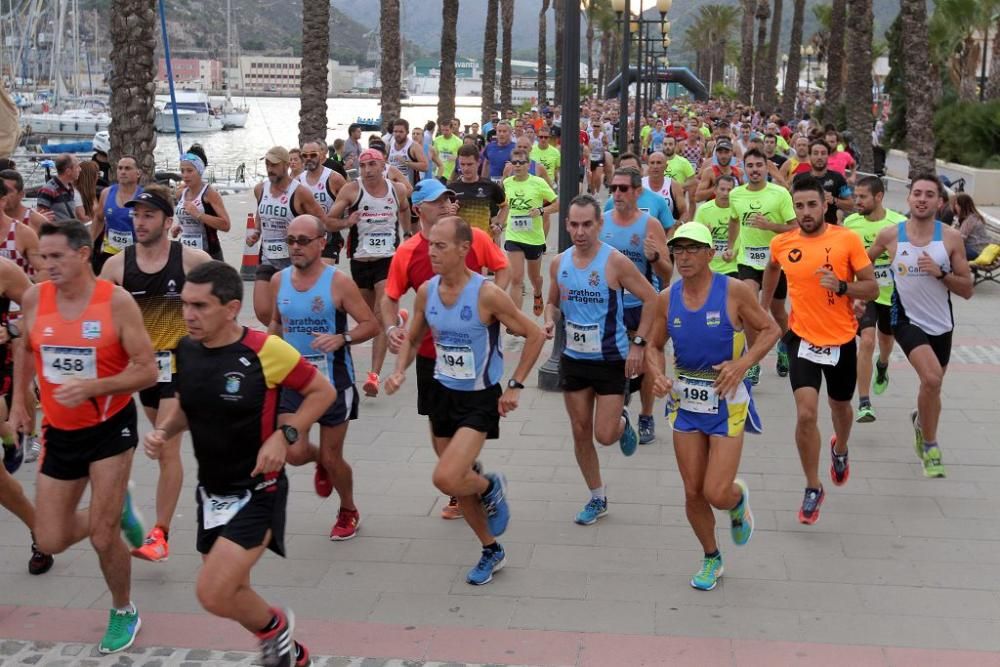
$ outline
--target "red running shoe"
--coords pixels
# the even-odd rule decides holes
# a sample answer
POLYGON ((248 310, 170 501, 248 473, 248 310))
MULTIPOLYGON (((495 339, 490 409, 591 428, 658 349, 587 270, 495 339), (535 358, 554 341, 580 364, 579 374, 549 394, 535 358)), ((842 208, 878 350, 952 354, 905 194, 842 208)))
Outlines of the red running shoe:
POLYGON ((331 531, 330 536, 330 541, 343 541, 351 539, 356 536, 360 525, 360 516, 357 510, 350 510, 341 508, 338 514, 338 518, 331 531))

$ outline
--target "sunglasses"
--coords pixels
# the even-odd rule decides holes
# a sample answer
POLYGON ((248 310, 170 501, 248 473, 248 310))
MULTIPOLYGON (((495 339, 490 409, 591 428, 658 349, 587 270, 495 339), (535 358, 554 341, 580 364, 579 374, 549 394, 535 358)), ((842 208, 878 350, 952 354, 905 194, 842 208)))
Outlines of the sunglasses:
POLYGON ((609 186, 609 192, 627 192, 633 189, 631 185, 617 184, 613 184, 609 186))
POLYGON ((318 239, 325 238, 325 236, 318 236, 314 237, 300 236, 297 237, 293 236, 289 236, 285 239, 288 246, 298 245, 302 246, 306 246, 310 243, 318 239))
POLYGON ((306 158, 306 159, 319 157, 321 153, 317 152, 302 152, 300 154, 302 158, 306 158))
POLYGON ((516 166, 528 164, 529 163, 525 160, 510 160, 511 164, 516 166))

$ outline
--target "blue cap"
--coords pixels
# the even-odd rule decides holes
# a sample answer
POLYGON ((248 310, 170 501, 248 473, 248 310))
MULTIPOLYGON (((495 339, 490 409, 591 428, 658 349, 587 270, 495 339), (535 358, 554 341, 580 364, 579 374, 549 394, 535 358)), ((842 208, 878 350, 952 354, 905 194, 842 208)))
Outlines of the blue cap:
POLYGON ((439 180, 432 178, 420 180, 416 185, 411 195, 411 200, 413 204, 420 204, 429 201, 435 201, 448 192, 453 195, 457 194, 453 190, 446 188, 439 180))

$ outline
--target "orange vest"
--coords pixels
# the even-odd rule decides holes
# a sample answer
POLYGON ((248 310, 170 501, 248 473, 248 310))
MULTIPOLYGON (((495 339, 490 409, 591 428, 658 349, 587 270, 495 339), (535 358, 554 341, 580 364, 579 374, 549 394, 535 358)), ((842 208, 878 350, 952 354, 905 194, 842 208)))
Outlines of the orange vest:
POLYGON ((129 363, 129 356, 121 344, 114 324, 111 300, 115 284, 98 278, 89 303, 80 316, 73 320, 65 320, 58 311, 55 285, 48 281, 39 284, 39 297, 36 316, 30 334, 45 423, 61 430, 78 430, 102 423, 128 405, 132 395, 126 394, 95 397, 71 409, 63 405, 52 396, 56 387, 70 379, 95 379, 113 376, 123 371, 129 363))

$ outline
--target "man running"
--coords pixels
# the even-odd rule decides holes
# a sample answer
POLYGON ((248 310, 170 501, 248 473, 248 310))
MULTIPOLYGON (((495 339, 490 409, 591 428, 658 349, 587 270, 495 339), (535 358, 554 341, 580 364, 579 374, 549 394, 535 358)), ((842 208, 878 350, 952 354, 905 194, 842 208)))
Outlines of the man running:
MULTIPOLYGON (((315 461, 314 487, 320 497, 329 497, 336 488, 341 503, 336 521, 331 530, 330 539, 336 541, 352 539, 360 526, 360 515, 354 503, 352 469, 343 456, 343 447, 349 423, 358 417, 358 399, 356 391, 351 346, 372 339, 379 331, 375 317, 356 285, 347 274, 323 263, 321 257, 325 227, 321 221, 311 216, 300 216, 290 223, 288 231, 292 266, 276 274, 272 280, 272 287, 277 299, 274 318, 268 332, 280 336, 333 384, 337 391, 337 398, 319 419, 320 441, 318 449, 309 442, 307 433, 302 434, 299 442, 290 446, 287 462, 293 466, 315 461), (348 316, 356 325, 348 329, 348 316)), ((279 407, 279 425, 292 418, 302 402, 302 395, 292 389, 284 389, 279 407)))
POLYGON ((99 274, 106 260, 134 243, 134 231, 131 220, 131 211, 124 206, 144 189, 139 183, 142 175, 136 159, 130 156, 121 156, 116 163, 116 183, 103 190, 99 198, 99 206, 95 209, 90 231, 91 236, 94 241, 94 271, 99 274))
POLYGON ((811 167, 809 161, 809 138, 803 135, 796 135, 793 140, 793 152, 778 171, 786 183, 791 183, 792 179, 799 173, 808 172, 811 167))
MULTIPOLYGON (((876 415, 871 403, 869 386, 877 396, 885 392, 889 382, 888 365, 894 342, 892 334, 891 313, 892 296, 894 291, 890 257, 885 253, 873 259, 875 275, 880 287, 880 293, 876 300, 867 303, 864 314, 859 320, 858 368, 857 372, 859 405, 857 413, 857 422, 864 423, 876 421, 876 415), (878 338, 878 359, 875 363, 876 377, 872 383, 872 357, 878 338)), ((844 219, 844 227, 853 231, 861 238, 866 248, 870 247, 882 229, 893 226, 907 218, 883 206, 884 188, 882 181, 878 177, 870 176, 860 179, 854 190, 854 206, 857 212, 844 219)))
MULTIPOLYGON (((723 252, 723 259, 727 261, 737 258, 739 278, 759 294, 763 282, 763 275, 770 259, 770 244, 775 235, 794 229, 796 216, 788 189, 766 181, 768 160, 759 150, 751 149, 743 159, 748 183, 732 189, 729 198, 732 215, 729 224, 728 252, 723 252), (741 251, 736 252, 737 243, 741 251)), ((784 332, 789 328, 785 304, 787 288, 786 278, 782 275, 769 302, 771 314, 784 332)), ((783 341, 778 343, 776 370, 779 377, 786 377, 789 367, 788 352, 783 341)), ((752 385, 758 384, 760 377, 760 365, 755 363, 749 370, 752 385)), ((750 338, 751 346, 753 341, 751 331, 750 338)))
POLYGON ((830 224, 837 224, 840 218, 837 211, 841 211, 845 214, 852 212, 853 206, 852 191, 847 181, 842 174, 828 169, 829 147, 823 139, 817 139, 809 143, 809 157, 810 171, 797 174, 793 180, 793 190, 795 180, 803 179, 809 177, 819 181, 827 193, 826 200, 827 207, 825 221, 830 224))
MULTIPOLYGON (((392 140, 388 146, 388 164, 397 168, 410 184, 415 184, 420 178, 420 173, 427 170, 430 164, 421 143, 414 142, 409 131, 409 123, 404 119, 400 118, 393 121, 392 126, 392 140)), ((408 226, 403 229, 409 230, 408 226)))
POLYGON ((878 284, 863 244, 856 234, 824 221, 826 202, 822 185, 816 180, 802 178, 793 187, 793 197, 798 229, 776 236, 771 240, 769 257, 763 279, 762 305, 768 309, 782 270, 785 274, 792 305, 788 331, 784 337, 790 360, 789 377, 796 405, 797 420, 795 438, 806 481, 805 495, 797 517, 800 522, 809 525, 817 523, 825 494, 819 475, 821 440, 817 420, 819 391, 825 376, 834 434, 831 438, 831 480, 840 487, 849 479, 848 442, 853 420, 852 399, 856 386, 857 356, 855 338, 858 326, 852 306, 852 299, 871 300, 878 296, 878 284))
MULTIPOLYGON (((103 268, 100 277, 124 288, 136 301, 142 314, 144 326, 154 346, 158 372, 157 383, 139 392, 139 399, 150 422, 155 424, 159 412, 169 413, 176 408, 175 387, 175 351, 178 343, 187 333, 181 309, 181 294, 186 274, 193 268, 212 259, 205 251, 171 241, 169 234, 173 221, 175 206, 170 192, 163 186, 152 184, 125 205, 131 210, 136 243, 108 259, 103 268)), ((162 562, 168 560, 170 528, 183 483, 183 469, 180 451, 181 439, 179 435, 167 442, 158 460, 159 472, 156 493, 156 522, 141 546, 132 551, 133 556, 153 562, 162 562)))
POLYGON ((466 258, 472 247, 472 228, 459 217, 442 217, 430 231, 430 258, 436 276, 418 289, 414 310, 414 320, 401 349, 393 375, 386 382, 387 394, 395 393, 404 382, 406 370, 413 361, 428 330, 432 333, 436 353, 430 414, 432 436, 439 460, 432 477, 435 486, 444 493, 457 498, 465 519, 482 545, 481 560, 467 573, 466 582, 475 585, 487 584, 505 563, 505 551, 496 539, 505 532, 509 518, 505 476, 501 473, 480 474, 472 468, 487 439, 499 438, 499 419, 517 409, 521 390, 545 343, 542 331, 521 312, 504 291, 469 269, 466 258), (501 393, 500 384, 504 369, 499 339, 501 323, 514 334, 527 340, 517 365, 507 383, 507 389, 501 393))
POLYGON ((311 664, 308 651, 294 638, 294 615, 290 610, 272 607, 250 586, 251 570, 268 548, 283 558, 288 482, 284 469, 287 452, 336 399, 336 390, 293 348, 276 337, 238 325, 244 286, 237 270, 224 263, 212 261, 194 268, 187 276, 182 293, 183 312, 190 334, 177 345, 177 409, 160 415, 153 430, 144 437, 144 449, 149 457, 158 458, 169 440, 189 429, 198 466, 196 548, 203 558, 196 585, 197 599, 210 614, 235 620, 259 639, 264 666, 305 667, 311 664), (279 389, 289 388, 303 395, 302 406, 279 427, 275 425, 279 389))
POLYGON ((907 220, 882 230, 867 252, 874 259, 887 252, 891 259, 894 287, 891 316, 893 335, 917 373, 920 381, 916 409, 910 413, 915 435, 915 447, 926 477, 944 477, 945 473, 937 437, 941 406, 941 388, 950 358, 954 321, 950 300, 951 293, 969 300, 973 294, 973 284, 962 238, 958 231, 935 220, 941 204, 943 188, 935 175, 918 175, 912 179, 907 202, 911 213, 907 220))
MULTIPOLYGON (((673 201, 678 202, 678 207, 674 213, 677 220, 690 221, 696 206, 695 192, 698 185, 694 167, 689 159, 677 153, 678 142, 675 136, 667 136, 664 140, 662 153, 664 161, 663 172, 667 180, 677 185, 680 192, 683 196, 674 196, 673 201)), ((649 176, 654 177, 654 171, 659 174, 659 168, 655 169, 651 163, 649 169, 649 176)))
MULTIPOLYGON (((461 210, 461 217, 469 223, 474 229, 478 229, 498 239, 507 218, 508 209, 505 192, 502 186, 486 178, 481 177, 479 171, 479 151, 475 146, 466 144, 458 150, 458 159, 457 178, 448 183, 448 188, 454 192, 461 210)), ((416 197, 412 202, 416 208, 416 197)))
MULTIPOLYGON (((658 220, 666 233, 673 228, 676 221, 673 213, 665 198, 644 185, 635 206, 640 210, 658 220)), ((619 155, 619 169, 631 169, 641 174, 642 166, 638 156, 633 153, 627 152, 619 155)), ((605 202, 603 209, 605 214, 613 210, 615 201, 612 193, 605 202)))
POLYGON ((58 224, 46 223, 41 227, 40 252, 49 280, 26 291, 23 302, 25 347, 15 364, 15 393, 10 422, 17 431, 25 432, 32 421, 27 409, 36 369, 42 407, 45 448, 36 483, 35 535, 40 551, 55 555, 88 537, 94 548, 112 599, 108 628, 97 649, 104 654, 123 650, 132 645, 142 623, 130 596, 130 555, 119 533, 122 529, 134 547, 142 545, 143 531, 126 489, 134 450, 138 442, 137 412, 131 394, 155 383, 158 375, 153 349, 138 307, 127 291, 94 276, 91 266, 92 239, 86 227, 78 221, 63 221, 58 224), (90 482, 90 509, 77 509, 90 482))
POLYGON ((441 127, 441 133, 433 139, 431 147, 431 158, 435 166, 435 176, 446 180, 451 180, 456 167, 458 150, 463 144, 463 140, 452 132, 452 127, 450 123, 443 123, 441 127))
POLYGON ((512 131, 510 125, 507 121, 498 121, 495 126, 495 140, 490 140, 483 152, 483 160, 481 166, 481 173, 484 178, 488 178, 499 185, 503 179, 503 172, 506 165, 511 159, 511 154, 515 147, 512 137, 512 131))
MULTIPOLYGON (((648 169, 648 175, 644 177, 642 181, 643 187, 649 189, 663 198, 675 222, 683 220, 687 213, 687 203, 685 199, 685 189, 683 185, 686 181, 677 181, 670 177, 665 175, 665 170, 667 166, 667 159, 665 154, 655 150, 647 159, 648 169)), ((684 158, 674 155, 673 157, 686 164, 690 165, 684 158)), ((674 143, 672 136, 669 143, 674 143)))
POLYGON ((714 158, 707 161, 700 175, 695 198, 697 202, 709 201, 713 195, 716 180, 723 174, 730 175, 740 184, 745 180, 743 172, 737 165, 733 155, 733 146, 729 138, 723 137, 716 142, 714 158))
POLYGON ((729 512, 732 540, 738 547, 748 543, 754 530, 747 485, 736 477, 741 457, 744 432, 760 433, 761 424, 753 403, 751 385, 745 377, 748 368, 765 356, 780 336, 780 328, 758 304, 757 295, 741 281, 713 272, 709 265, 715 252, 712 234, 699 221, 682 225, 668 244, 680 279, 657 296, 645 370, 653 379, 655 393, 660 397, 671 395, 668 414, 673 431, 674 450, 685 491, 685 504, 688 520, 705 553, 702 565, 691 581, 692 588, 712 591, 723 573, 723 560, 716 542, 714 508, 729 512), (669 339, 674 343, 674 379, 664 377, 664 346, 669 339), (746 329, 756 331, 752 347, 746 349, 746 329))
POLYGON ((4 211, 8 217, 26 224, 37 234, 41 225, 48 219, 41 213, 23 205, 24 194, 24 181, 20 173, 13 169, 5 169, 0 172, 0 177, 8 191, 4 203, 4 211))
MULTIPOLYGON (((329 215, 339 192, 346 183, 346 179, 334 170, 324 165, 325 151, 325 144, 317 140, 307 141, 302 147, 303 172, 298 179, 310 192, 325 214, 329 215)), ((326 231, 326 239, 322 256, 327 263, 338 263, 340 250, 344 244, 340 231, 326 231)), ((328 218, 330 226, 336 222, 328 218)))
POLYGON ((695 212, 694 221, 706 225, 711 233, 713 238, 715 252, 712 256, 709 266, 710 270, 733 278, 738 278, 738 260, 740 247, 738 237, 733 253, 727 253, 729 246, 729 223, 733 215, 730 205, 730 194, 735 186, 735 180, 730 176, 719 176, 716 182, 715 196, 712 200, 702 203, 695 212))
MULTIPOLYGON (((384 174, 385 163, 382 153, 373 149, 366 149, 359 157, 360 178, 343 187, 329 215, 337 228, 347 228, 351 275, 369 307, 379 319, 390 264, 400 240, 399 229, 409 230, 410 207, 406 192, 401 185, 387 180, 384 174), (345 212, 349 215, 341 220, 345 212)), ((379 322, 379 334, 373 340, 371 368, 362 389, 368 397, 378 396, 380 379, 386 353, 386 338, 382 332, 391 322, 379 322)))
POLYGON ((289 174, 289 151, 282 146, 275 146, 268 150, 264 157, 268 180, 253 187, 257 205, 257 230, 248 240, 252 246, 261 239, 261 252, 260 263, 256 271, 253 295, 254 312, 260 322, 268 326, 271 320, 274 300, 270 280, 276 272, 290 266, 289 249, 286 240, 288 223, 299 214, 310 214, 322 219, 326 218, 325 212, 306 187, 300 188, 301 181, 289 174))
MULTIPOLYGON (((625 310, 623 300, 626 290, 642 304, 653 304, 656 294, 649 281, 630 259, 602 240, 602 227, 609 224, 596 199, 589 195, 578 195, 570 204, 566 225, 573 246, 553 259, 550 265, 550 287, 545 309, 544 330, 547 338, 552 339, 560 319, 566 342, 559 364, 559 382, 572 431, 576 461, 592 497, 574 519, 579 525, 591 525, 608 513, 608 501, 594 440, 606 447, 618 442, 623 454, 628 457, 635 453, 639 440, 624 402, 629 379, 642 372, 646 338, 652 322, 653 308, 643 309, 636 333, 630 339, 624 318, 625 310)), ((616 173, 613 188, 620 178, 616 173)))

